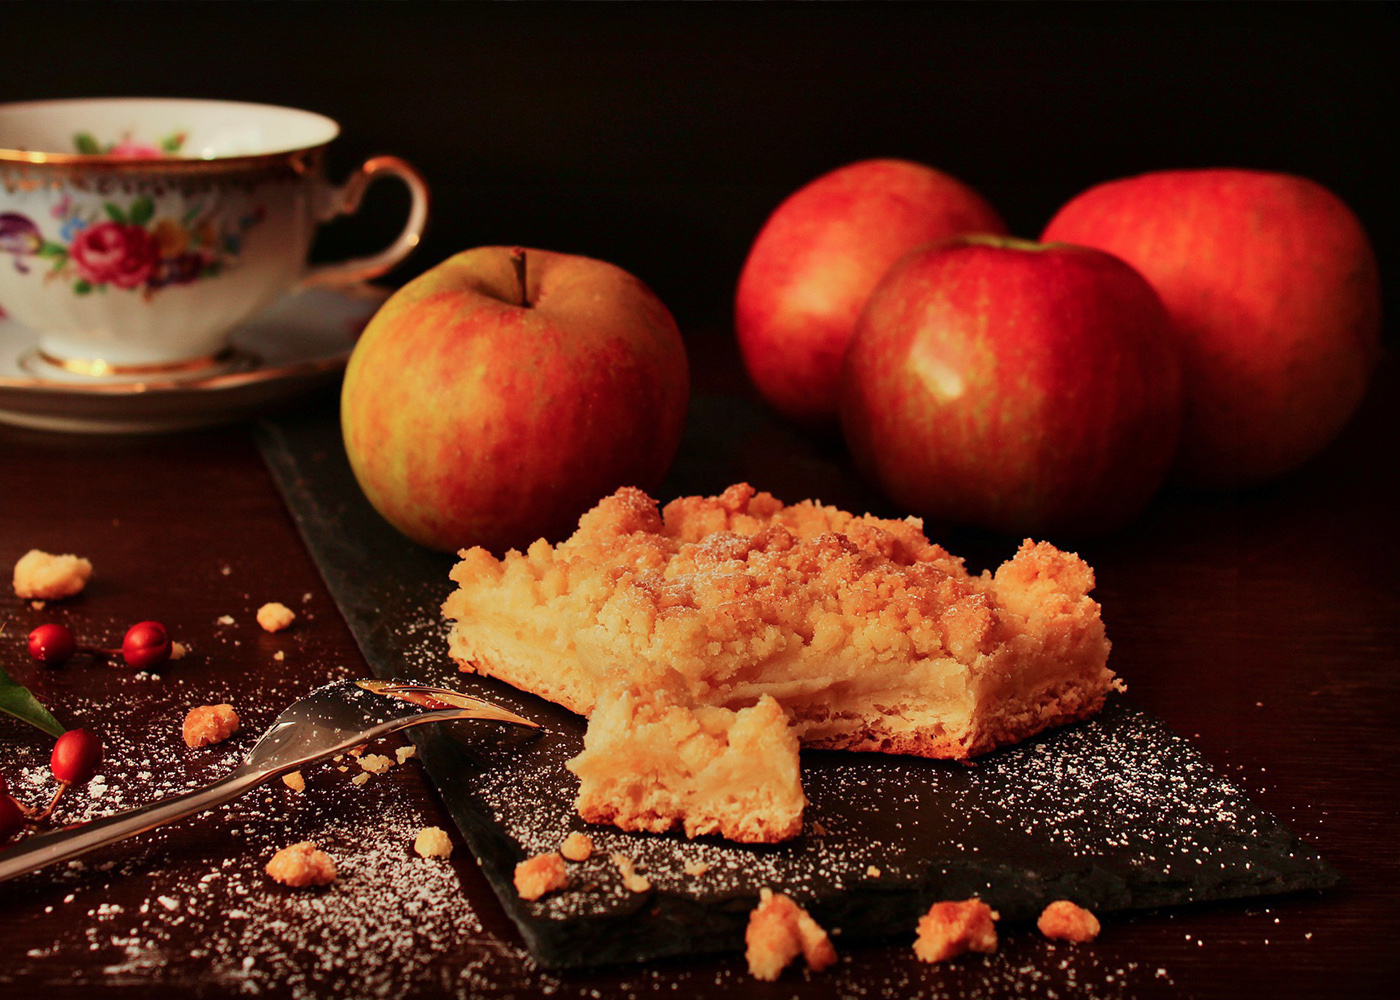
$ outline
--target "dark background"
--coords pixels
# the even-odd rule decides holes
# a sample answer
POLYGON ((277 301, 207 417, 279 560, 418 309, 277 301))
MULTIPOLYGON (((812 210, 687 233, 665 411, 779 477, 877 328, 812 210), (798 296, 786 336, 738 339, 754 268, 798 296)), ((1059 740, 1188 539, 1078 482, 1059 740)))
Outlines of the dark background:
MULTIPOLYGON (((1306 174, 1332 189, 1354 208, 1375 241, 1388 289, 1393 289, 1397 223, 1393 156, 1381 154, 1396 121, 1397 7, 1381 4, 1156 4, 572 3, 204 3, 0 4, 6 58, 0 100, 113 95, 213 97, 288 104, 319 111, 343 123, 331 171, 339 179, 368 154, 393 152, 419 165, 434 191, 434 215, 424 247, 387 280, 395 285, 459 250, 488 243, 516 243, 601 257, 633 271, 657 289, 688 333, 728 330, 734 284, 749 244, 776 203, 806 181, 845 162, 873 156, 903 156, 942 168, 982 190, 1018 234, 1035 237, 1061 203, 1093 183, 1142 171, 1189 166, 1244 166, 1306 174)), ((368 199, 369 217, 331 226, 317 245, 318 258, 374 249, 396 231, 404 206, 400 191, 384 183, 368 199)))

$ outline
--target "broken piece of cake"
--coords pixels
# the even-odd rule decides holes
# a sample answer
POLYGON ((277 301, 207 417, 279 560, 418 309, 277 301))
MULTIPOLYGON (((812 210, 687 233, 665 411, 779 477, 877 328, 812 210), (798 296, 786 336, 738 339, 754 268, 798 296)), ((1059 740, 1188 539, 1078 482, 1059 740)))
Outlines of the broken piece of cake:
POLYGON ((736 711, 712 706, 681 706, 659 697, 624 692, 599 698, 586 732, 583 752, 565 765, 581 780, 576 805, 580 817, 590 823, 609 823, 630 831, 664 832, 679 826, 691 837, 714 833, 739 842, 776 842, 798 834, 805 800, 800 781, 797 740, 780 705, 765 694, 755 706, 736 711))
POLYGON ((497 678, 592 717, 585 752, 570 765, 584 783, 579 805, 597 820, 658 830, 665 819, 688 830, 776 841, 799 831, 799 800, 785 786, 796 767, 795 745, 963 759, 1094 714, 1120 684, 1106 664, 1109 651, 1098 604, 1089 598, 1094 573, 1080 557, 1028 539, 995 573, 969 574, 960 560, 926 538, 918 519, 891 520, 849 513, 811 500, 789 505, 740 483, 718 496, 677 498, 663 509, 640 489, 622 488, 584 515, 574 535, 554 547, 542 540, 498 559, 482 548, 465 550, 451 575, 458 586, 444 604, 451 654, 461 668, 497 678), (745 789, 747 805, 721 803, 706 791, 745 719, 754 724, 737 738, 762 741, 767 756, 750 760, 771 779, 766 790, 745 789), (674 727, 694 735, 694 748, 651 753, 674 727), (648 777, 613 772, 609 763, 648 756, 648 777), (756 821, 736 821, 739 808, 772 809, 756 821), (780 710, 792 737, 783 737, 771 702, 780 710))

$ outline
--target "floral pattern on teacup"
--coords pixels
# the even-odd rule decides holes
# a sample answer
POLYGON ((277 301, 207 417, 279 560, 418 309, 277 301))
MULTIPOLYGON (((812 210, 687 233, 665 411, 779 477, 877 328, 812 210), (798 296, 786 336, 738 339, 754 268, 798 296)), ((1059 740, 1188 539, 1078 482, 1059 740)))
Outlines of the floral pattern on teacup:
POLYGON ((15 268, 23 274, 29 271, 27 256, 52 261, 44 281, 71 280, 74 293, 84 295, 109 289, 138 290, 147 298, 163 287, 184 284, 215 276, 238 261, 246 233, 265 218, 262 205, 235 221, 222 223, 195 204, 179 219, 156 216, 155 201, 143 194, 124 209, 111 200, 102 204, 103 215, 95 218, 83 214, 66 195, 51 211, 58 224, 58 240, 44 239, 34 221, 15 212, 0 216, 0 251, 13 255, 15 268))
POLYGON ((119 141, 103 145, 89 132, 80 132, 73 137, 74 147, 78 153, 89 155, 101 155, 132 159, 158 159, 177 156, 180 152, 188 136, 183 132, 174 132, 161 139, 154 145, 133 140, 129 134, 124 134, 119 141))

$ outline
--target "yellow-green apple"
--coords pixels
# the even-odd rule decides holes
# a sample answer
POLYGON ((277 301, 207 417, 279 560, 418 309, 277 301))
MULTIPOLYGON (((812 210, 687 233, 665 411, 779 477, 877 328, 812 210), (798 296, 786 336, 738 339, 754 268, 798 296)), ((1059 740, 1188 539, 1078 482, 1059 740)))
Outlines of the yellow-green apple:
POLYGON ((1164 301, 1180 344, 1183 370, 1183 429, 1174 477, 1191 485, 1225 488, 1259 484, 1294 468, 1329 444, 1357 408, 1379 355, 1380 295, 1376 256, 1358 220, 1340 199, 1312 180, 1275 173, 1221 169, 1158 172, 1099 185, 1074 198, 1055 215, 1041 238, 1099 247, 1128 261, 1152 283, 1164 301))
POLYGON ((957 179, 923 164, 891 159, 872 159, 843 166, 812 181, 782 201, 759 232, 742 270, 737 289, 735 321, 738 342, 749 376, 768 403, 792 420, 811 427, 835 423, 841 366, 858 316, 872 289, 893 263, 906 252, 925 243, 971 232, 1005 233, 1005 227, 995 210, 976 191, 957 179))
POLYGON ((875 288, 859 320, 843 373, 841 412, 843 430, 855 461, 897 503, 918 515, 1010 533, 1098 533, 1124 525, 1145 505, 1164 479, 1175 448, 1179 419, 1179 370, 1161 301, 1144 278, 1120 260, 1098 250, 997 237, 965 237, 915 250, 901 259, 875 288))
POLYGON ((524 546, 539 537, 561 538, 596 500, 623 485, 658 487, 677 451, 688 404, 688 370, 684 344, 669 310, 641 281, 614 265, 579 256, 506 247, 484 247, 457 254, 410 282, 389 298, 369 323, 351 355, 342 388, 341 417, 345 446, 354 474, 368 499, 388 521, 418 543, 447 551, 477 544, 496 550, 524 546))

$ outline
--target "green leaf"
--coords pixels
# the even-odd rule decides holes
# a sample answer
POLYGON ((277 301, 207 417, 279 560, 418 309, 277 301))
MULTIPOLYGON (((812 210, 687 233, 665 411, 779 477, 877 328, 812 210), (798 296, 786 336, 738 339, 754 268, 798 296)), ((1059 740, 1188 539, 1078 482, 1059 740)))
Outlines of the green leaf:
POLYGON ((147 195, 143 195, 132 203, 129 213, 130 223, 143 227, 152 217, 154 213, 154 206, 153 199, 147 195))
POLYGON ((172 154, 179 152, 187 138, 185 132, 176 132, 163 139, 160 144, 163 151, 172 154))
POLYGON ((79 280, 74 283, 73 289, 74 293, 80 295, 85 295, 90 294, 93 290, 93 285, 85 280, 79 280))
POLYGON ((67 249, 64 245, 46 240, 40 247, 37 252, 40 257, 66 257, 68 253, 67 249))
POLYGON ((66 731, 39 702, 29 690, 16 682, 0 668, 0 710, 55 737, 60 736, 66 731))
POLYGON ((78 152, 82 154, 95 155, 102 153, 102 149, 94 137, 90 133, 82 132, 75 135, 73 138, 74 145, 78 152))
POLYGON ((128 220, 126 215, 119 206, 109 202, 104 203, 104 209, 109 218, 113 221, 119 224, 126 224, 128 220))

